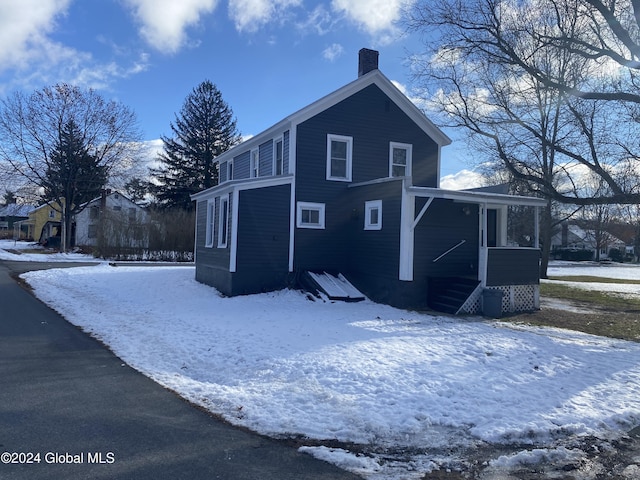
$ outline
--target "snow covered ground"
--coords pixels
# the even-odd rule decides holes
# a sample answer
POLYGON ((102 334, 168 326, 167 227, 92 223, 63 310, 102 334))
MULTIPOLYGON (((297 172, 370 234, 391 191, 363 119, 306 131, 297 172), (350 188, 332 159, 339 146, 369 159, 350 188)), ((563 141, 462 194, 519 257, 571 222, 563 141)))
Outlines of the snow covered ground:
MULTIPOLYGON (((579 460, 585 453, 557 440, 573 436, 594 435, 602 439, 614 438, 640 424, 640 344, 549 328, 519 326, 479 319, 471 321, 411 312, 369 302, 351 303, 312 301, 300 292, 286 291, 224 299, 215 290, 194 281, 194 267, 112 267, 105 265, 31 272, 23 275, 42 299, 74 323, 109 345, 124 361, 164 385, 232 422, 271 436, 307 436, 309 446, 301 449, 373 480, 422 478, 425 472, 462 462, 456 453, 479 444, 524 444, 519 452, 490 460, 490 465, 498 469, 559 459, 579 460), (320 445, 324 439, 357 444, 366 455, 320 445)), ((557 275, 556 268, 573 275, 569 266, 553 265, 551 275, 557 275)), ((625 276, 640 274, 640 269, 631 266, 625 276)), ((601 276, 612 277, 608 269, 601 276)))
POLYGON ((621 283, 577 282, 558 280, 552 280, 548 282, 562 283, 572 287, 587 290, 603 291, 624 296, 640 297, 640 284, 624 283, 625 280, 636 280, 640 281, 640 265, 632 264, 605 263, 601 264, 594 262, 561 262, 551 262, 547 272, 549 277, 578 276, 589 276, 619 279, 621 283))
POLYGON ((87 261, 97 261, 94 257, 87 255, 76 253, 51 253, 39 245, 33 242, 17 241, 12 240, 0 239, 0 260, 21 261, 40 262, 38 261, 51 262, 64 262, 87 261), (21 253, 13 253, 9 250, 12 250, 21 253))

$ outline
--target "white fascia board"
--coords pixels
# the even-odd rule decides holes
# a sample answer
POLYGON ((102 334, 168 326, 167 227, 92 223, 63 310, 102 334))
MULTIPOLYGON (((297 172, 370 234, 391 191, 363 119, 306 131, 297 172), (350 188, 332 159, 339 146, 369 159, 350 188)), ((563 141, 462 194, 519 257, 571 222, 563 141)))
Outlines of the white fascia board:
POLYGON ((440 146, 450 145, 451 140, 448 136, 426 117, 422 111, 412 102, 379 70, 373 70, 331 93, 290 115, 262 132, 239 144, 217 157, 215 161, 225 161, 248 149, 253 148, 271 139, 278 134, 294 128, 301 123, 326 110, 372 84, 376 84, 395 103, 424 131, 440 146))
POLYGON ((448 136, 426 117, 422 111, 412 102, 379 70, 373 70, 350 83, 331 93, 286 118, 294 125, 299 124, 326 110, 334 105, 371 85, 375 84, 392 100, 426 133, 440 146, 450 145, 451 140, 448 136))
POLYGON ((191 201, 197 201, 202 200, 232 192, 236 190, 246 190, 269 187, 289 184, 293 182, 293 175, 283 175, 285 176, 251 178, 234 180, 215 186, 192 195, 191 196, 191 201))
POLYGON ((407 192, 417 197, 431 197, 454 200, 463 202, 502 205, 539 206, 544 206, 548 203, 545 199, 534 197, 479 192, 448 190, 430 187, 409 187, 407 192))

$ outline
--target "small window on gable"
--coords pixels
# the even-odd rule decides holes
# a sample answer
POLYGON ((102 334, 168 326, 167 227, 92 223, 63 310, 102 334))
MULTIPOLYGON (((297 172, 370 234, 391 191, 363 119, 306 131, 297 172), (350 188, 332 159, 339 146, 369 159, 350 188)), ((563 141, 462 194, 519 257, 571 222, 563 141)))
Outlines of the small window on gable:
POLYGON ((229 200, 228 196, 220 197, 219 218, 218 238, 218 242, 217 246, 220 248, 226 248, 227 246, 228 229, 229 213, 229 200))
POLYGON ((94 220, 99 218, 99 207, 97 206, 91 206, 89 210, 89 216, 91 220, 94 220))
POLYGON ((234 167, 233 163, 233 159, 231 160, 229 160, 227 164, 227 180, 229 181, 233 180, 233 167, 234 167))
POLYGON ((321 203, 297 202, 297 219, 296 224, 298 228, 323 229, 325 228, 325 204, 321 203))
POLYGON ((364 230, 382 230, 382 200, 366 201, 365 204, 365 213, 364 230))
POLYGON ((255 178, 259 177, 259 149, 253 149, 255 150, 251 150, 250 157, 251 178, 255 178))
POLYGON ((390 142, 390 159, 389 176, 392 177, 411 176, 412 146, 413 145, 394 142, 390 142))
POLYGON ((274 159, 274 175, 282 175, 283 173, 284 159, 283 140, 284 139, 280 138, 274 141, 274 151, 273 155, 274 159))
POLYGON ((49 218, 54 219, 56 215, 56 211, 52 209, 50 209, 49 214, 49 218))
POLYGON ((212 247, 214 242, 215 220, 215 201, 216 200, 212 199, 207 202, 207 217, 206 230, 205 247, 212 247))
POLYGON ((329 134, 327 137, 327 157, 326 180, 351 181, 352 177, 352 160, 353 138, 349 137, 329 134))

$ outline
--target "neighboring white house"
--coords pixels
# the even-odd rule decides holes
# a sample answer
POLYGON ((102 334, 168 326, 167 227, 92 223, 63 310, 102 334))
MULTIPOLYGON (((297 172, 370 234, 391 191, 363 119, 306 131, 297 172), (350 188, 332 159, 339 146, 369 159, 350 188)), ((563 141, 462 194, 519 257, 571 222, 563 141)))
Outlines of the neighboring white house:
POLYGON ((111 245, 135 247, 146 246, 148 241, 145 237, 142 226, 147 222, 147 211, 125 196, 118 192, 105 190, 101 196, 88 202, 83 210, 75 216, 76 234, 75 246, 98 246, 99 238, 111 245))
POLYGON ((596 232, 593 230, 586 230, 574 224, 569 224, 565 222, 561 225, 561 231, 552 236, 551 245, 552 251, 559 250, 589 250, 593 252, 595 259, 598 247, 600 251, 599 260, 606 260, 610 258, 609 256, 611 249, 617 249, 623 252, 627 252, 627 246, 624 241, 605 231, 600 234, 600 242, 597 241, 596 232))

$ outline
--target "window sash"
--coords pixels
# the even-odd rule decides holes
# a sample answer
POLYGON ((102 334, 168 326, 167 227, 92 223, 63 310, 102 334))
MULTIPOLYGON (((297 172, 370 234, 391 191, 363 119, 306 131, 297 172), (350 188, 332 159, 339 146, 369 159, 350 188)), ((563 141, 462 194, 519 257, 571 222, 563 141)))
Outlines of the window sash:
POLYGON ((280 139, 275 141, 274 146, 274 175, 283 175, 284 158, 283 141, 284 140, 280 139))
POLYGON ((366 201, 365 204, 365 209, 364 230, 382 230, 382 200, 366 201))
POLYGON ((342 136, 329 134, 327 137, 327 169, 326 176, 327 180, 347 181, 351 181, 352 177, 352 157, 353 141, 352 137, 342 136))
POLYGON ((390 142, 390 147, 389 160, 390 164, 389 171, 389 176, 393 177, 410 176, 411 172, 412 150, 412 145, 394 142, 390 142))
POLYGON ((259 149, 253 149, 255 150, 251 150, 251 178, 255 178, 259 177, 259 167, 260 163, 259 154, 259 149))
POLYGON ((220 248, 226 248, 227 246, 228 229, 229 217, 229 200, 228 196, 220 197, 219 217, 218 240, 217 246, 220 248))
POLYGON ((325 204, 319 203, 298 202, 297 207, 297 221, 296 223, 298 228, 323 229, 325 228, 325 204))
POLYGON ((214 242, 215 228, 215 199, 207 202, 207 217, 206 230, 205 247, 212 247, 214 242))

